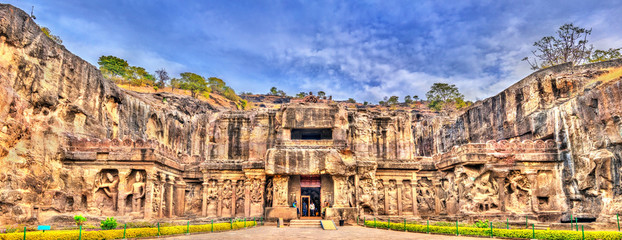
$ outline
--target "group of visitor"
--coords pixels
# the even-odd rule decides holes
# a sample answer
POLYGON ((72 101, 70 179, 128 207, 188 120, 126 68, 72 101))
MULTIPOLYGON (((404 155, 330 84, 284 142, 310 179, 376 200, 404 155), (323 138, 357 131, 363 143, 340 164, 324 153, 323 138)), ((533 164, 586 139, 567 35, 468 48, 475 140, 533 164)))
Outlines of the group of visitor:
MULTIPOLYGON (((316 216, 316 208, 314 202, 311 202, 308 208, 307 209, 307 203, 305 202, 303 202, 302 211, 302 216, 316 216), (307 215, 308 211, 309 211, 310 215, 307 215)), ((321 216, 324 217, 326 213, 326 209, 330 207, 330 204, 325 200, 321 210, 321 216)), ((292 202, 292 207, 295 208, 296 208, 298 216, 300 213, 300 209, 298 209, 297 204, 297 200, 294 200, 293 204, 292 202)))

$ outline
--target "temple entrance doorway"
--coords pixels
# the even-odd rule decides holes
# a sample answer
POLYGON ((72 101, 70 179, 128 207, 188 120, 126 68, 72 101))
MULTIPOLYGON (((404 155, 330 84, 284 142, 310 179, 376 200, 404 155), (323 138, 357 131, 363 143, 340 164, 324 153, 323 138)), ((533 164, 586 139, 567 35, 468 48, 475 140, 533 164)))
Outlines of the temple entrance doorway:
POLYGON ((308 176, 301 176, 301 202, 300 206, 301 210, 301 219, 306 219, 321 218, 321 194, 320 175, 310 175, 308 176))

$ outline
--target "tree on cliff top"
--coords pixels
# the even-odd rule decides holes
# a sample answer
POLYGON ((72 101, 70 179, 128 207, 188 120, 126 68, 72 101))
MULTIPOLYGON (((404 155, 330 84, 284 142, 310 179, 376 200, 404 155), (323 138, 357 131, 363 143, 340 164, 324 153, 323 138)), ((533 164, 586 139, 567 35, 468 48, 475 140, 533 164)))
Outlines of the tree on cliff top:
POLYGON ((464 96, 461 94, 456 86, 452 84, 442 83, 434 83, 431 88, 426 94, 427 99, 429 103, 428 107, 437 111, 450 109, 451 105, 447 103, 454 103, 453 106, 459 109, 468 105, 464 100, 464 96))
POLYGON ((125 78, 127 73, 127 69, 129 66, 128 62, 126 60, 113 56, 101 56, 98 60, 99 68, 102 72, 102 73, 114 76, 119 77, 125 78))
POLYGON ((170 78, 167 71, 166 70, 162 68, 163 69, 156 70, 156 73, 158 80, 157 84, 159 88, 164 88, 168 83, 170 79, 170 78))
POLYGON ((212 91, 208 86, 207 82, 205 78, 197 74, 189 72, 185 72, 180 74, 181 78, 177 79, 174 79, 174 82, 178 83, 178 87, 181 89, 189 90, 192 97, 196 98, 198 94, 208 94, 212 91))
POLYGON ((536 70, 562 64, 567 62, 571 62, 575 65, 581 64, 589 59, 592 48, 592 46, 587 46, 587 36, 591 34, 591 29, 587 29, 575 26, 571 23, 568 23, 561 26, 557 32, 557 36, 546 36, 533 44, 537 49, 531 52, 534 56, 533 63, 528 56, 522 59, 530 64, 533 70, 536 70))
POLYGON ((606 61, 614 59, 617 59, 622 57, 620 50, 622 50, 622 48, 618 48, 614 49, 615 48, 611 48, 607 50, 595 50, 589 60, 589 62, 599 62, 606 61))
POLYGON ((40 28, 44 34, 58 44, 62 44, 62 40, 59 36, 51 34, 51 30, 49 28, 45 27, 40 27, 40 28))

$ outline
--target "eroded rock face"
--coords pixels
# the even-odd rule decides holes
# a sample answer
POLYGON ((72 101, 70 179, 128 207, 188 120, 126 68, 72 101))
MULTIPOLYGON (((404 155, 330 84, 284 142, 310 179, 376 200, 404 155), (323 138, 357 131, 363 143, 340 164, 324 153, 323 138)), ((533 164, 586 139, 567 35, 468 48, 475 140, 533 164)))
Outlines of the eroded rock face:
POLYGON ((622 99, 621 60, 581 66, 564 65, 536 72, 496 95, 477 103, 455 118, 404 111, 353 109, 325 100, 292 101, 278 109, 228 110, 186 97, 168 93, 146 94, 122 90, 102 76, 97 69, 47 38, 24 12, 9 5, 0 5, 0 165, 0 225, 18 222, 55 223, 74 214, 84 214, 92 218, 115 216, 123 220, 186 217, 200 218, 245 216, 249 217, 292 212, 286 208, 296 201, 302 206, 302 187, 320 187, 317 208, 329 203, 328 219, 351 218, 356 215, 381 215, 451 217, 485 216, 489 219, 513 217, 522 219, 526 216, 543 221, 561 221, 572 215, 586 220, 609 221, 622 209, 619 171, 622 155, 622 99))

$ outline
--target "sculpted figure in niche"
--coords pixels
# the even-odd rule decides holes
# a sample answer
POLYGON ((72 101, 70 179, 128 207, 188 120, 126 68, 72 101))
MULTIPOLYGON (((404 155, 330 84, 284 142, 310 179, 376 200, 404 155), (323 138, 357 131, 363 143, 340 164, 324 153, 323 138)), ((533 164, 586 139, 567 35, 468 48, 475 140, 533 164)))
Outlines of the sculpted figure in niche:
POLYGON ((209 185, 207 189, 208 207, 207 211, 209 216, 216 216, 217 214, 218 200, 218 188, 216 185, 216 181, 214 180, 209 180, 209 185))
POLYGON ((479 211, 481 212, 490 210, 498 207, 498 188, 494 180, 490 176, 490 172, 486 172, 478 177, 474 182, 473 193, 473 199, 476 208, 475 211, 479 211))
POLYGON ((390 180, 389 182, 389 186, 387 190, 388 194, 388 198, 389 204, 388 214, 393 215, 397 214, 398 213, 397 204, 397 190, 396 181, 394 180, 390 180))
POLYGON ((529 182, 529 180, 518 171, 513 171, 506 179, 505 187, 508 194, 508 201, 506 207, 514 212, 520 211, 523 212, 530 210, 531 202, 531 185, 529 182))
POLYGON ((375 209, 372 188, 373 190, 372 180, 370 179, 366 179, 361 181, 360 180, 359 191, 359 199, 360 211, 361 211, 360 215, 363 215, 366 208, 372 211, 368 213, 374 213, 375 209))
POLYGON ((579 190, 583 192, 588 196, 595 197, 607 191, 600 191, 611 189, 613 184, 611 171, 610 169, 611 161, 615 156, 614 154, 605 148, 606 144, 602 141, 598 141, 593 144, 593 150, 586 156, 581 157, 585 165, 584 169, 588 170, 584 174, 579 176, 579 190))
POLYGON ((356 207, 355 198, 355 187, 354 183, 352 179, 348 180, 347 198, 348 203, 350 207, 356 207))
POLYGON ((458 175, 457 181, 458 185, 458 196, 457 201, 459 204, 460 210, 463 212, 467 212, 472 211, 472 206, 473 198, 471 190, 473 182, 471 178, 470 179, 466 173, 462 172, 461 173, 457 173, 458 175))
POLYGON ((275 195, 273 201, 275 201, 277 207, 278 206, 287 206, 287 199, 288 201, 287 194, 287 179, 284 177, 278 177, 273 179, 273 186, 275 191, 275 195))
POLYGON ((232 190, 231 181, 229 180, 225 180, 222 191, 222 196, 223 202, 222 200, 223 207, 222 205, 223 211, 230 210, 232 206, 231 200, 232 196, 232 190))
POLYGON ((142 207, 142 199, 144 198, 145 194, 145 183, 143 180, 142 175, 140 172, 136 172, 135 178, 136 178, 134 183, 132 185, 132 212, 140 212, 142 207))
POLYGON ((244 213, 244 209, 245 193, 244 181, 243 180, 239 180, 237 183, 236 188, 236 213, 244 213))
POLYGON ((380 214, 384 214, 385 208, 384 210, 385 202, 385 193, 383 181, 382 179, 378 179, 376 184, 377 190, 377 194, 378 204, 377 206, 379 215, 380 214))
POLYGON ((250 188, 251 194, 251 202, 256 204, 260 204, 262 201, 262 194, 261 190, 260 185, 261 180, 257 179, 255 179, 252 181, 251 190, 250 188))
POLYGON ((403 184, 403 192, 402 196, 403 202, 403 211, 410 212, 412 212, 413 208, 412 210, 413 203, 412 205, 412 187, 410 181, 405 181, 403 184))
POLYGON ((268 206, 272 207, 273 205, 273 186, 272 179, 268 179, 266 185, 266 189, 265 193, 266 199, 266 206, 268 206))
POLYGON ((113 174, 109 172, 107 172, 98 179, 96 180, 94 192, 99 191, 97 190, 102 189, 105 193, 111 200, 113 205, 113 210, 117 212, 118 197, 118 193, 119 177, 117 176, 113 176, 113 174))
POLYGON ((417 190, 417 201, 419 206, 422 211, 434 211, 435 207, 435 193, 430 187, 427 179, 422 179, 418 181, 417 190))
POLYGON ((157 182, 157 181, 152 183, 153 187, 152 189, 153 193, 152 205, 152 209, 154 213, 157 213, 159 208, 160 194, 160 186, 157 182))

